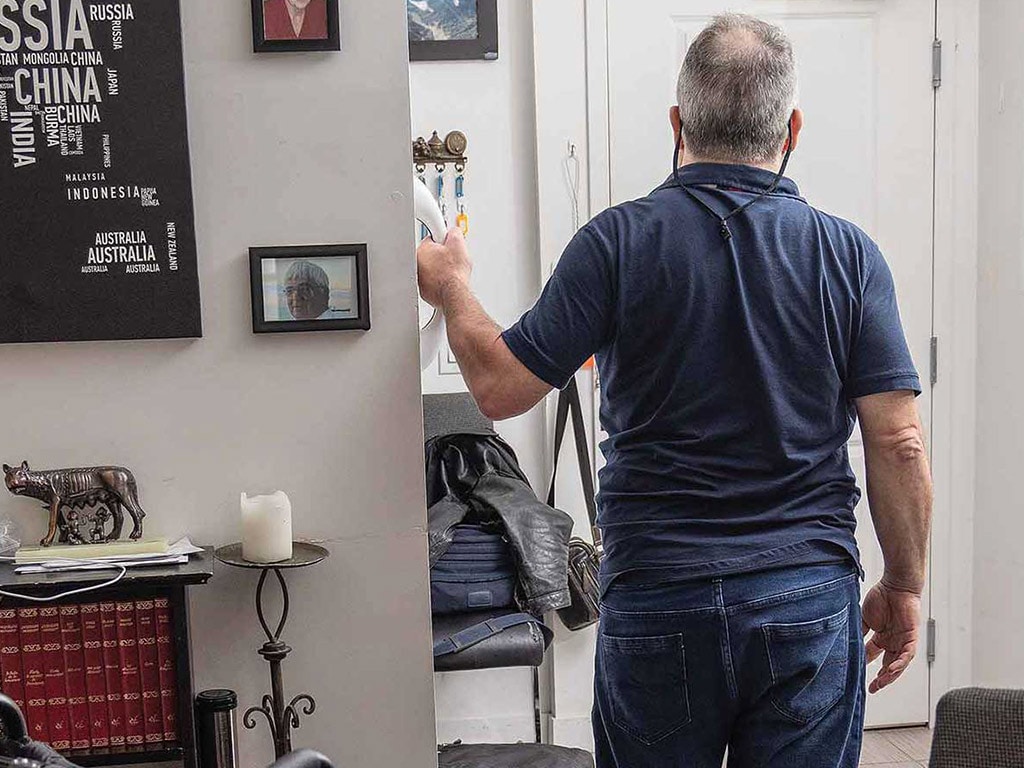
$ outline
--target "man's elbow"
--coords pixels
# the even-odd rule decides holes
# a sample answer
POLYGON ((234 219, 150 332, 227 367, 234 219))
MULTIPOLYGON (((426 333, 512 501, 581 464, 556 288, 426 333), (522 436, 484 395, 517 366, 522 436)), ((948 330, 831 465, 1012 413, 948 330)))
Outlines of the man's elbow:
POLYGON ((912 425, 894 431, 881 437, 878 441, 878 448, 893 461, 900 464, 914 464, 927 460, 928 452, 923 430, 919 425, 912 425))
POLYGON ((479 394, 476 398, 479 409, 486 418, 492 421, 502 421, 512 418, 521 414, 522 410, 507 394, 500 391, 491 391, 479 394))
POLYGON ((541 399, 542 395, 536 397, 512 375, 492 375, 481 381, 477 381, 473 393, 481 413, 491 421, 503 421, 520 415, 528 411, 541 399))
POLYGON ((552 388, 528 370, 506 347, 503 340, 499 337, 495 357, 491 365, 476 370, 475 375, 467 376, 467 381, 481 411, 491 421, 503 421, 526 413, 539 402, 552 388))

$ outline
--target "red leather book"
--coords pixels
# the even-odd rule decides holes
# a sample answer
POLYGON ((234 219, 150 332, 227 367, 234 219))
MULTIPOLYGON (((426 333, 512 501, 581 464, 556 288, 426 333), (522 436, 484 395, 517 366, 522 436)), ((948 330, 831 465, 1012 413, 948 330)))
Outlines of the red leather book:
POLYGON ((123 746, 126 742, 125 706, 122 694, 122 685, 119 648, 117 634, 117 622, 116 603, 103 601, 100 605, 100 621, 103 655, 104 680, 106 692, 108 719, 108 733, 110 746, 123 746))
POLYGON ((154 600, 159 668, 159 679, 163 725, 163 741, 168 742, 177 741, 177 685, 173 635, 172 612, 167 598, 158 598, 154 600))
POLYGON ((159 743, 163 741, 163 720, 161 708, 159 670, 154 600, 137 600, 135 605, 138 639, 138 647, 144 721, 144 739, 147 744, 159 743))
POLYGON ((24 713, 26 707, 22 663, 21 641, 19 631, 17 608, 0 609, 0 673, 2 673, 2 683, 0 689, 15 702, 24 713))
POLYGON ((57 751, 66 750, 71 747, 71 735, 68 715, 67 684, 59 612, 58 606, 51 605, 39 608, 40 633, 43 660, 50 745, 57 751))
POLYGON ((82 634, 89 729, 90 747, 100 748, 109 746, 109 717, 104 669, 103 643, 99 603, 88 603, 80 606, 80 617, 82 634))
POLYGON ((71 744, 71 749, 87 749, 91 746, 88 705, 86 687, 84 652, 80 619, 80 607, 76 605, 64 605, 59 608, 60 624, 67 691, 67 705, 71 744))
POLYGON ((50 742, 47 713, 46 690, 38 608, 28 607, 17 609, 22 653, 23 675, 26 704, 25 713, 32 739, 44 742, 50 742))
POLYGON ((139 665, 138 632, 134 601, 117 601, 116 606, 118 647, 120 660, 121 688, 125 711, 125 729, 126 745, 133 746, 144 744, 144 716, 142 700, 142 689, 139 665))

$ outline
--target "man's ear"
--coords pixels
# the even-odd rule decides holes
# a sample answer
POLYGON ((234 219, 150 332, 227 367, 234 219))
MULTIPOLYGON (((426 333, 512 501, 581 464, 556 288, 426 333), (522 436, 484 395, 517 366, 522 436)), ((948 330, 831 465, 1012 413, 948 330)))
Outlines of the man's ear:
POLYGON ((679 143, 682 130, 680 108, 677 106, 671 106, 669 115, 673 133, 673 138, 676 143, 679 143))
POLYGON ((802 110, 798 109, 794 109, 790 117, 790 124, 792 139, 790 143, 787 139, 787 144, 783 152, 797 149, 800 134, 804 124, 804 119, 802 110))

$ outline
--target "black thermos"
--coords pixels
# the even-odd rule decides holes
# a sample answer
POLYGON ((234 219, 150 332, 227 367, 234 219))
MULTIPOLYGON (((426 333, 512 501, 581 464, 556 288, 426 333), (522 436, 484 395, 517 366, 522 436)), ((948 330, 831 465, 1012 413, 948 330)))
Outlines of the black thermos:
POLYGON ((213 689, 201 692, 196 696, 195 705, 197 736, 200 768, 238 768, 237 734, 236 723, 237 696, 234 691, 223 689, 213 689))

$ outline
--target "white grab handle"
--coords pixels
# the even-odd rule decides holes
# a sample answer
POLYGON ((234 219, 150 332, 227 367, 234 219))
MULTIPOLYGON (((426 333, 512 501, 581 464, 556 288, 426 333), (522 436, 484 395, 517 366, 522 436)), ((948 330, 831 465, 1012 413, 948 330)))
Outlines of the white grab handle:
MULTIPOLYGON (((414 214, 416 219, 426 227, 434 241, 440 243, 444 242, 447 231, 447 226, 440 208, 426 185, 418 177, 414 177, 414 214)), ((443 313, 435 309, 431 319, 420 329, 421 363, 421 370, 425 370, 435 361, 445 339, 446 332, 443 313)))

